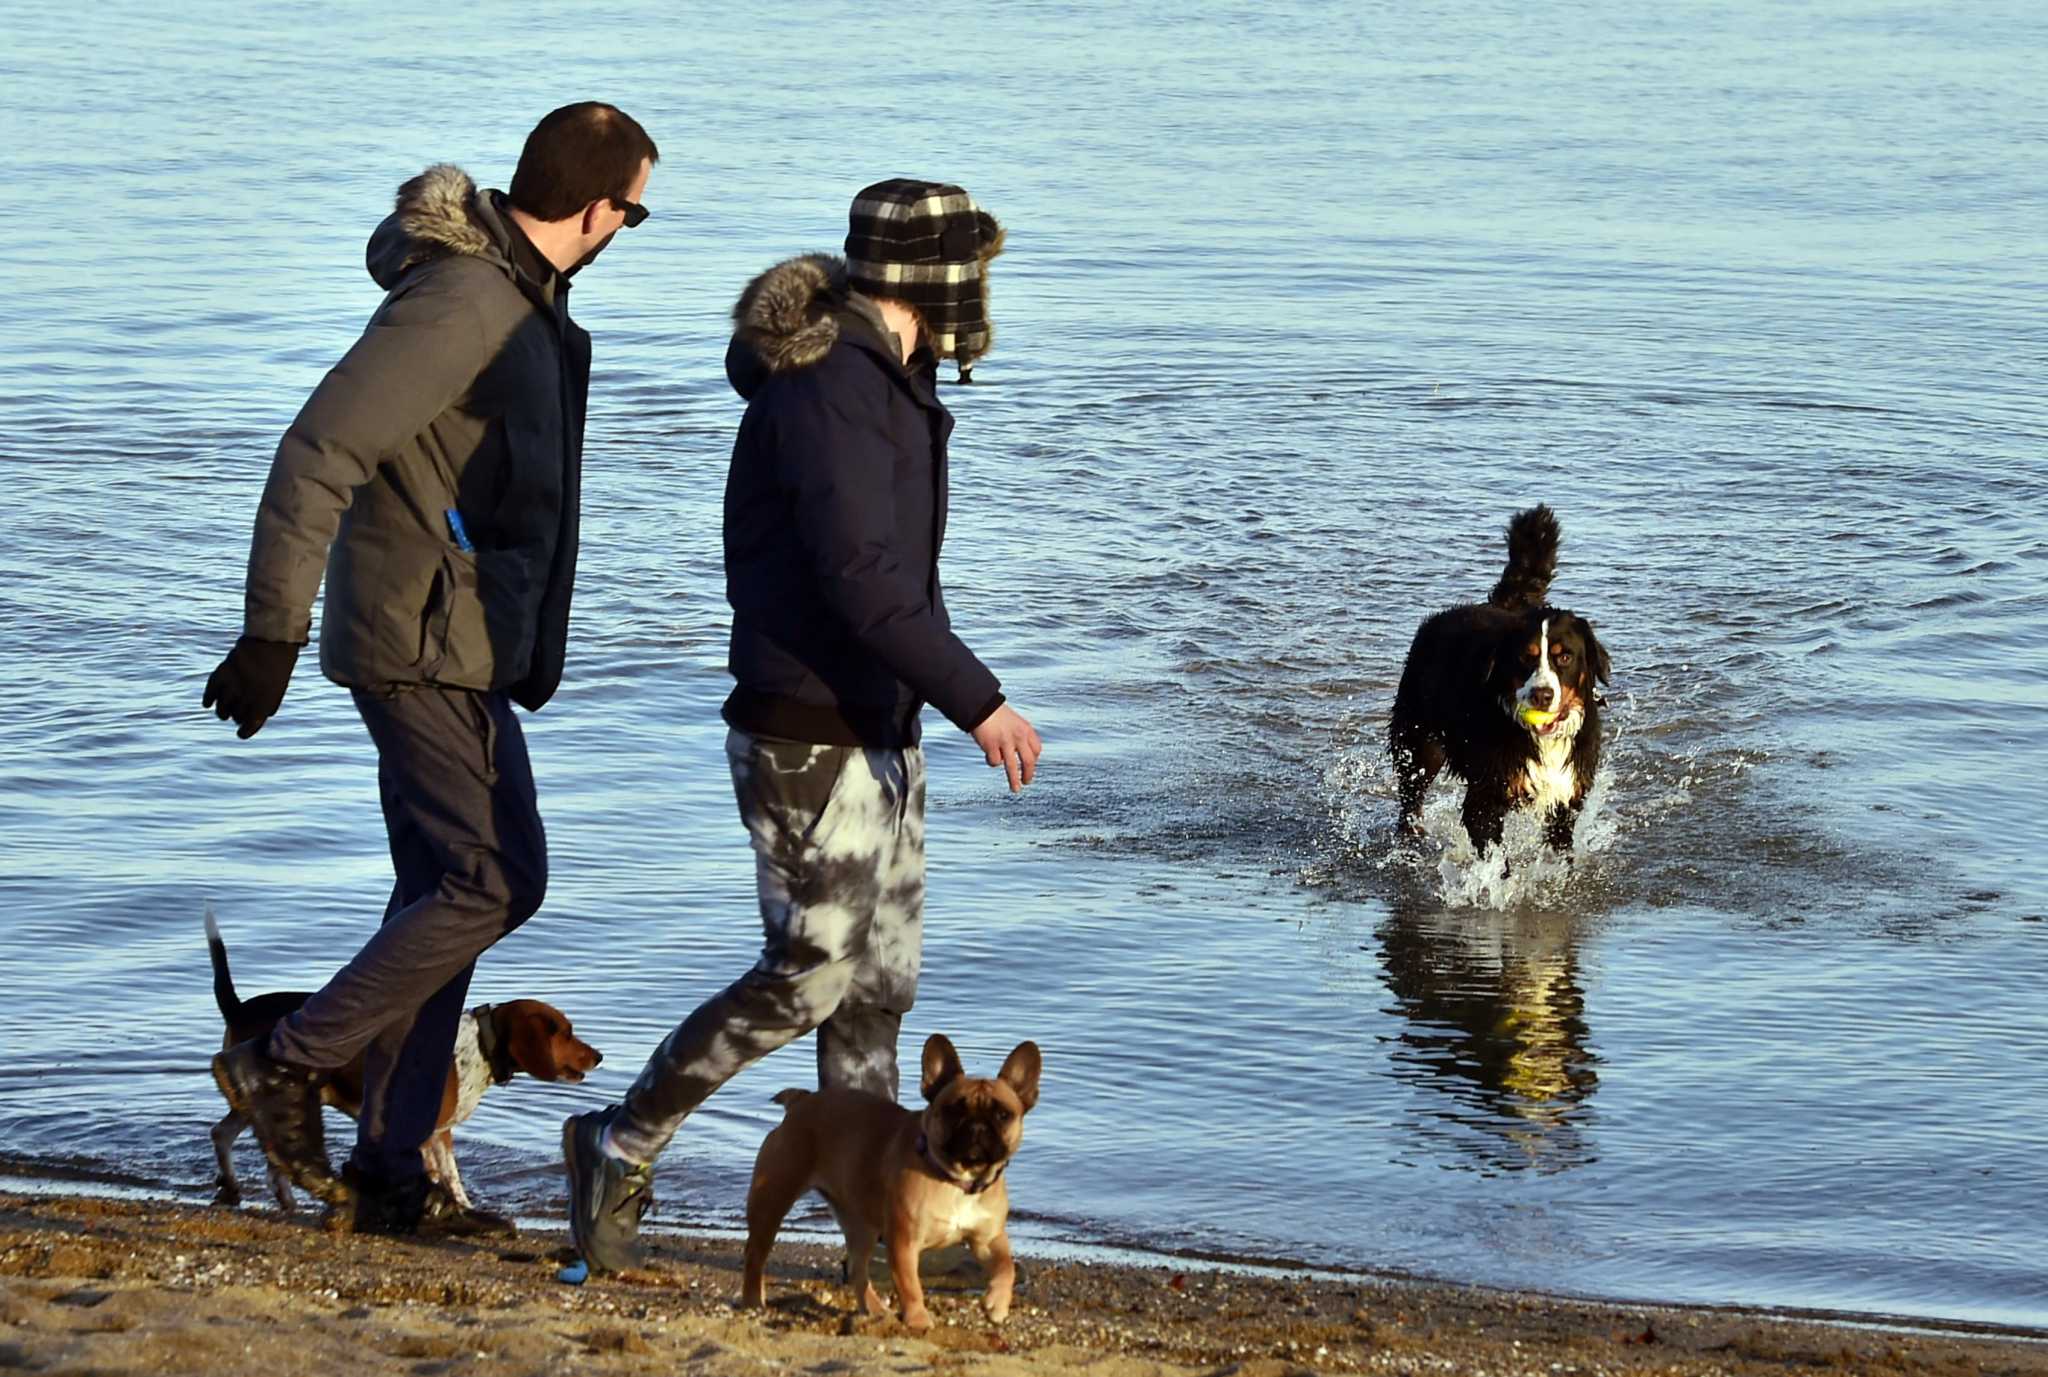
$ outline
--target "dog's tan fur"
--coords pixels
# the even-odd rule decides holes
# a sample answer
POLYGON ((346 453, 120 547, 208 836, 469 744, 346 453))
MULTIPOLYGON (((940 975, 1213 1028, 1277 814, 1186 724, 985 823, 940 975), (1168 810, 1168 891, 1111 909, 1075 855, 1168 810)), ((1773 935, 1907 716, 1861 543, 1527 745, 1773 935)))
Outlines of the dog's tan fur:
MULTIPOLYGON (((578 1083, 603 1060, 600 1051, 575 1035, 570 1019, 553 1005, 540 1000, 519 999, 466 1011, 460 1018, 436 1129, 421 1149, 428 1176, 442 1184, 463 1209, 471 1206, 455 1162, 451 1129, 469 1117, 485 1090, 521 1071, 539 1080, 578 1083), (498 1049, 495 1065, 485 1046, 498 1049)), ((235 989, 224 942, 210 909, 205 920, 217 1004, 223 1020, 223 1049, 257 1037, 267 1037, 276 1023, 300 1007, 310 997, 307 991, 270 992, 243 1001, 235 989)), ((232 1146, 250 1123, 232 1108, 210 1131, 219 1171, 215 1201, 237 1206, 243 1198, 232 1160, 232 1146)), ((320 1082, 320 1100, 354 1119, 360 1116, 363 1096, 364 1060, 360 1054, 352 1062, 325 1075, 320 1082)), ((271 1189, 280 1207, 289 1212, 296 1207, 288 1179, 272 1164, 268 1165, 271 1189)))
POLYGON ((774 1098, 786 1107, 784 1122, 768 1134, 760 1149, 747 1199, 748 1236, 741 1305, 758 1306, 765 1302, 764 1266, 783 1218, 806 1190, 818 1189, 839 1222, 847 1244, 849 1280, 862 1313, 878 1317, 886 1310, 868 1277, 875 1241, 885 1240, 901 1318, 914 1331, 931 1326, 917 1270, 924 1250, 966 1241, 988 1274, 983 1309, 998 1324, 1010 1310, 1015 1274, 1006 1228, 1009 1203, 1003 1172, 1020 1143, 1023 1117, 1036 1104, 1042 1059, 1034 1042, 1019 1043, 994 1078, 968 1078, 953 1045, 936 1033, 925 1044, 922 1061, 923 1111, 908 1110, 880 1096, 847 1089, 785 1090, 774 1098))

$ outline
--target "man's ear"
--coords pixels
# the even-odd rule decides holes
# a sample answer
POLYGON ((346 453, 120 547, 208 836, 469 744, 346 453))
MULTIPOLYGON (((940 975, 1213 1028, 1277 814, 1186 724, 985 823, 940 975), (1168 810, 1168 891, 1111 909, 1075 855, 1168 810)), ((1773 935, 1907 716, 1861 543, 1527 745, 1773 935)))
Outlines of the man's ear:
POLYGON ((947 1084, 964 1074, 961 1061, 954 1047, 944 1035, 934 1033, 926 1042, 922 1056, 922 1095, 928 1102, 942 1091, 947 1084))

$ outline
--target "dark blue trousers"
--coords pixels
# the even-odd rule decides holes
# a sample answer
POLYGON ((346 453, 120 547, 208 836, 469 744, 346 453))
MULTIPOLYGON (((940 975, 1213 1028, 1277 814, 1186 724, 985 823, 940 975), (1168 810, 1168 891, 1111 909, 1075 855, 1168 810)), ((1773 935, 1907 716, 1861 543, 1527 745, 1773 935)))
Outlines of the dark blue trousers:
POLYGON ((337 1069, 364 1058, 364 1100, 352 1162, 359 1170, 392 1180, 423 1173, 420 1148, 436 1127, 457 1030, 476 958, 535 912, 545 896, 546 843, 523 733, 505 694, 420 686, 385 694, 355 690, 355 702, 378 751, 380 796, 396 879, 380 928, 362 949, 273 1033, 269 1050, 275 1058, 310 1069, 337 1069))

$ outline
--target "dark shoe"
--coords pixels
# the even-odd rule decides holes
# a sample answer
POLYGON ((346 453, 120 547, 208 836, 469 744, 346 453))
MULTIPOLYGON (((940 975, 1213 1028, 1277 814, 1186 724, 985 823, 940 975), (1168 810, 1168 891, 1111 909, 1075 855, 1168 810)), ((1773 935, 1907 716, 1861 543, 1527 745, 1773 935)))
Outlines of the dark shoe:
POLYGON ((567 1118, 562 1129, 562 1146, 568 1181, 568 1213, 574 1244, 592 1271, 620 1271, 641 1266, 645 1255, 637 1237, 640 1221, 653 1202, 651 1165, 630 1164, 606 1153, 601 1145, 607 1127, 618 1112, 616 1107, 567 1118))
POLYGON ((517 1226, 509 1216, 460 1204, 442 1184, 430 1181, 416 1231, 420 1237, 476 1238, 510 1238, 517 1236, 517 1226))
POLYGON ((441 1238, 516 1237, 516 1225, 508 1217, 460 1205, 446 1187, 422 1175, 394 1180, 371 1175, 351 1164, 343 1169, 350 1196, 349 1202, 330 1211, 327 1223, 332 1231, 400 1237, 441 1238))
POLYGON ((232 1110, 248 1119, 270 1162, 291 1181, 333 1207, 346 1200, 347 1188, 331 1169, 326 1152, 320 1095, 320 1075, 274 1060, 261 1048, 259 1038, 233 1045, 211 1058, 213 1077, 232 1110))

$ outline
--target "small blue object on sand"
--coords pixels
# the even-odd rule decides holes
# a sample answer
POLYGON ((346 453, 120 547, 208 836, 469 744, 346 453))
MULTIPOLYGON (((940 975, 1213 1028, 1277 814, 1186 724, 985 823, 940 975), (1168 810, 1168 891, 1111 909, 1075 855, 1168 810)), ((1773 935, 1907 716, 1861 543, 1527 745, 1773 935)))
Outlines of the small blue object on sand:
POLYGON ((564 1284, 580 1286, 585 1283, 589 1275, 588 1263, 580 1257, 571 1263, 561 1268, 557 1274, 557 1280, 564 1284))

